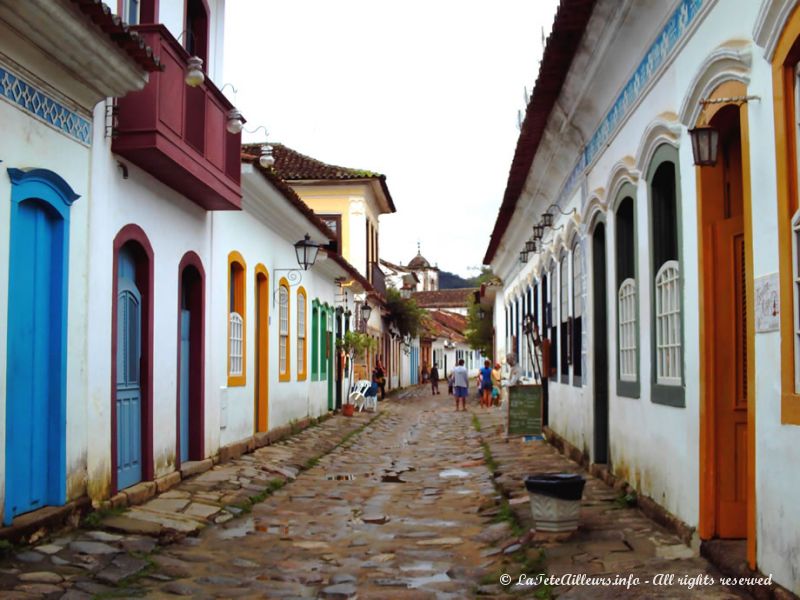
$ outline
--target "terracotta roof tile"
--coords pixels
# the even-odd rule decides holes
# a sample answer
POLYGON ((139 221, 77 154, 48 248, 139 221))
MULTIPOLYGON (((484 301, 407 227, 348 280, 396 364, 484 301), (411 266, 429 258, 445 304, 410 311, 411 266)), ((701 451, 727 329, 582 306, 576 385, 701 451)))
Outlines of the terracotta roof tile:
POLYGON ((152 48, 146 44, 143 39, 116 15, 111 10, 102 0, 70 0, 73 4, 97 26, 114 42, 146 71, 150 72, 163 70, 163 66, 158 57, 154 56, 152 48))
POLYGON ((298 152, 282 144, 272 144, 275 161, 274 169, 285 181, 320 180, 351 181, 356 180, 377 180, 380 184, 392 212, 397 212, 386 182, 386 176, 372 171, 355 169, 328 164, 298 152))
POLYGON ((458 288, 454 289, 449 289, 430 291, 424 291, 414 292, 412 296, 420 307, 425 308, 443 308, 447 307, 452 308, 468 306, 470 298, 479 288, 458 288))
POLYGON ((264 168, 259 163, 260 153, 250 153, 247 148, 243 147, 241 154, 241 162, 253 165, 273 186, 277 188, 290 204, 294 206, 312 224, 324 235, 331 240, 337 239, 336 234, 323 222, 317 216, 314 212, 299 196, 291 187, 276 174, 272 168, 264 168))

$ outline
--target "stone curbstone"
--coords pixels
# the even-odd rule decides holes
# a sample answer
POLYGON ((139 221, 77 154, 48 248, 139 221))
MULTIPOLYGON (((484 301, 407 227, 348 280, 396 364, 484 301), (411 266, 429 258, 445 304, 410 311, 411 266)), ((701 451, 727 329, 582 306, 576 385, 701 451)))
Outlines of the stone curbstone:
POLYGON ((125 489, 122 493, 126 494, 128 505, 138 505, 142 504, 151 498, 155 496, 157 490, 156 483, 152 481, 145 481, 125 489))
POLYGON ((167 491, 176 485, 182 480, 182 476, 180 471, 174 471, 155 480, 157 491, 159 494, 167 491))
POLYGON ((183 463, 181 466, 180 474, 182 479, 185 479, 194 475, 209 471, 216 463, 210 458, 198 461, 191 461, 183 463))

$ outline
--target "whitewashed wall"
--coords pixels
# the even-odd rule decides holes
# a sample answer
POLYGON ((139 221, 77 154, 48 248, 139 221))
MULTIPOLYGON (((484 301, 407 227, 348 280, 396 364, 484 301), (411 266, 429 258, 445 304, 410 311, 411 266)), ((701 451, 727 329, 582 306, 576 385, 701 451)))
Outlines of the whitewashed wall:
MULTIPOLYGON (((36 119, 0 98, 0 121, 3 131, 0 139, 0 241, 0 288, 9 292, 9 259, 10 217, 12 185, 6 169, 11 168, 25 169, 36 168, 48 169, 60 175, 80 197, 70 208, 67 342, 66 445, 67 499, 72 500, 86 493, 86 463, 87 431, 85 399, 87 386, 86 330, 88 317, 86 309, 87 293, 87 236, 90 201, 89 169, 90 151, 88 147, 36 119)), ((6 424, 6 389, 8 293, 1 293, 0 298, 0 431, 5 440, 6 424)), ((5 482, 6 448, 3 442, 0 446, 0 515, 5 504, 5 482)))
MULTIPOLYGON (((129 176, 125 180, 116 158, 110 151, 110 139, 103 138, 104 128, 98 125, 95 129, 92 157, 92 207, 90 218, 89 286, 92 292, 88 299, 89 325, 89 428, 92 432, 89 449, 90 495, 94 498, 105 497, 109 490, 111 474, 111 341, 113 278, 113 242, 120 229, 129 224, 138 225, 146 234, 154 252, 153 326, 153 452, 156 478, 175 470, 177 381, 178 377, 177 353, 179 264, 186 251, 194 251, 200 258, 206 272, 206 298, 211 273, 210 254, 211 231, 209 213, 126 160, 129 176)), ((102 102, 95 110, 96 123, 104 123, 104 108, 102 102)), ((206 362, 209 356, 210 330, 206 326, 206 362)), ((205 444, 207 455, 211 447, 208 429, 205 444)), ((210 322, 209 301, 206 305, 206 324, 210 322)), ((206 398, 210 396, 206 377, 206 398)))

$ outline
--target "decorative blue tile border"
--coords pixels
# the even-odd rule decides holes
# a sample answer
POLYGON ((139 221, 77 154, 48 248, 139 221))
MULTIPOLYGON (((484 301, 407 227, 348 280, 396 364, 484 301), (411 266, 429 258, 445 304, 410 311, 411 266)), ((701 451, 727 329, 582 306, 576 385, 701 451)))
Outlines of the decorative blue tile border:
POLYGON ((51 125, 76 140, 87 145, 91 144, 92 123, 87 119, 66 107, 12 73, 0 67, 0 96, 4 97, 41 120, 51 125))
POLYGON ((682 0, 625 85, 610 110, 606 115, 588 142, 564 185, 558 198, 559 204, 570 194, 585 169, 603 148, 620 123, 639 98, 653 76, 665 62, 701 9, 704 0, 682 0))

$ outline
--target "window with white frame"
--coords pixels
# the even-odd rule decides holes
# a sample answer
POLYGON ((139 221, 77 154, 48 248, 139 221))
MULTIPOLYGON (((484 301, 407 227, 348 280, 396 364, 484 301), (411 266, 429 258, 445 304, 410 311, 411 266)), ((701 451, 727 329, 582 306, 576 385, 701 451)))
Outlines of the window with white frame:
POLYGON ((619 329, 619 341, 620 379, 624 381, 635 381, 637 376, 636 369, 636 355, 637 351, 636 334, 636 283, 634 279, 630 278, 624 281, 620 287, 618 297, 619 329))
POLYGON ((683 404, 682 301, 681 265, 679 254, 679 231, 677 169, 678 155, 676 149, 666 144, 658 148, 654 154, 650 170, 649 186, 651 209, 653 319, 651 323, 652 331, 653 386, 652 401, 678 406, 683 404))
POLYGON ((140 21, 140 0, 123 0, 122 5, 122 20, 126 22, 129 25, 137 25, 140 21))
POLYGON ((242 375, 243 369, 243 321, 241 315, 235 312, 231 312, 229 316, 230 338, 230 357, 229 376, 238 376, 242 375))
POLYGON ((657 383, 669 385, 681 385, 681 328, 680 271, 678 261, 672 260, 664 263, 656 275, 655 282, 656 371, 657 383))
POLYGON ((569 284, 570 280, 569 269, 569 254, 565 251, 560 262, 560 370, 562 383, 566 383, 569 376, 570 352, 570 318, 569 295, 569 284))
POLYGON ((572 312, 573 316, 572 335, 573 381, 574 385, 581 385, 583 354, 582 340, 583 334, 584 280, 583 269, 583 258, 582 245, 577 241, 573 247, 572 254, 573 308, 572 312))
POLYGON ((619 203, 616 210, 616 255, 617 277, 618 361, 618 380, 623 383, 618 385, 618 394, 626 396, 639 397, 638 383, 638 364, 639 360, 638 337, 638 316, 636 270, 635 265, 635 207, 633 197, 635 190, 632 185, 626 184, 621 191, 623 198, 619 203))
POLYGON ((287 376, 289 372, 288 358, 289 346, 288 340, 289 332, 289 291, 287 286, 281 285, 279 288, 279 372, 281 376, 287 376))

